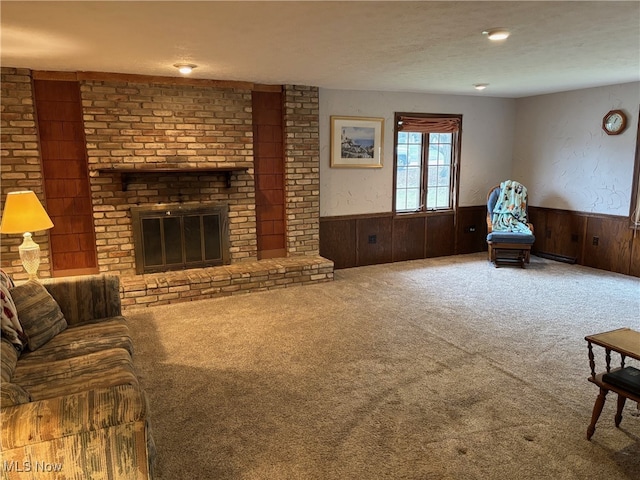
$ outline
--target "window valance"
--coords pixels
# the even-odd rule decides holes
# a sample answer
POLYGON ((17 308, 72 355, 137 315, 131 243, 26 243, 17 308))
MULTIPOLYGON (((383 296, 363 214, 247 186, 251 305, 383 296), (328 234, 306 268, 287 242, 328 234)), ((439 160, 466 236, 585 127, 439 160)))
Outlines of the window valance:
POLYGON ((398 131, 406 131, 424 133, 454 133, 460 131, 461 121, 460 117, 422 117, 400 116, 398 120, 398 131))

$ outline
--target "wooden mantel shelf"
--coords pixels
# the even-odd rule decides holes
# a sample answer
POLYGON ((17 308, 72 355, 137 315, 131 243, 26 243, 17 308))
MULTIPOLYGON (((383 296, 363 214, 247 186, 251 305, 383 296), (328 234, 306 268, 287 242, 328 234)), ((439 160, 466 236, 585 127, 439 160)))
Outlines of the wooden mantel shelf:
POLYGON ((148 174, 192 174, 203 173, 207 174, 216 173, 224 174, 227 188, 231 187, 231 174, 238 172, 246 172, 250 167, 244 164, 236 164, 227 166, 193 166, 185 165, 181 166, 173 165, 169 165, 155 166, 147 165, 139 167, 131 166, 122 166, 118 165, 100 166, 91 169, 100 174, 105 173, 107 174, 112 173, 121 174, 122 190, 126 191, 130 182, 130 178, 135 175, 148 174))

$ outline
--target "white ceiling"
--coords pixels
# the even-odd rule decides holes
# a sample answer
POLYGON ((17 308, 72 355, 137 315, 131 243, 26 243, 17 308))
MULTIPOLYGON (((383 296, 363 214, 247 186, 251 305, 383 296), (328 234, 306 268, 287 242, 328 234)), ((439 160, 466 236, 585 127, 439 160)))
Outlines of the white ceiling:
POLYGON ((115 72, 170 76, 179 76, 173 64, 186 61, 199 65, 191 75, 195 78, 245 81, 270 84, 302 84, 334 89, 401 91, 511 97, 519 97, 640 80, 640 1, 588 2, 382 1, 314 2, 310 1, 260 2, 231 1, 53 2, 1 1, 1 65, 38 70, 115 72), (489 42, 481 32, 492 27, 507 27, 513 35, 500 43, 489 42), (484 93, 473 90, 473 83, 490 83, 484 93))

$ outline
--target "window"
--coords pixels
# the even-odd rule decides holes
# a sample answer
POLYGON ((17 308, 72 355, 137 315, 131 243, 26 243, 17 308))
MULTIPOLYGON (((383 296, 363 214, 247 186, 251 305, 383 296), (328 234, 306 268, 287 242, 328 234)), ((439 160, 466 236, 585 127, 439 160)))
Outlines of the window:
POLYGON ((461 115, 396 114, 395 185, 395 211, 400 213, 454 209, 457 187, 456 171, 459 163, 461 115))

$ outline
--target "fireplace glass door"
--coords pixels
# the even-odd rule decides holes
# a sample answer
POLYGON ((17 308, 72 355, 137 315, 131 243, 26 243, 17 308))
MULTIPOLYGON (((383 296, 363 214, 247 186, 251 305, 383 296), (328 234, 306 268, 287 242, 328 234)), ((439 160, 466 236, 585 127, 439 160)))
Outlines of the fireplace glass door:
POLYGON ((227 237, 227 221, 226 208, 221 206, 207 207, 188 207, 181 205, 177 207, 165 206, 149 209, 132 209, 132 214, 134 229, 136 268, 137 273, 145 273, 226 264, 228 256, 227 237))

